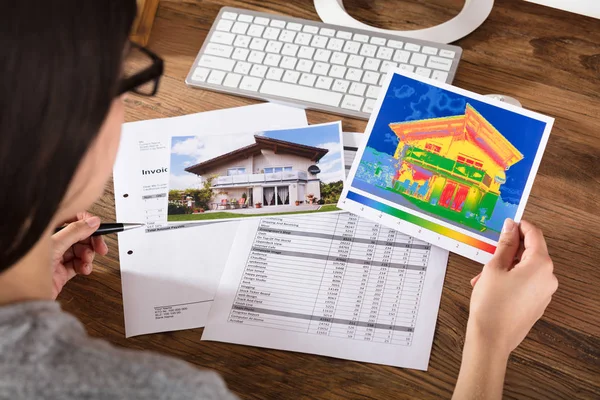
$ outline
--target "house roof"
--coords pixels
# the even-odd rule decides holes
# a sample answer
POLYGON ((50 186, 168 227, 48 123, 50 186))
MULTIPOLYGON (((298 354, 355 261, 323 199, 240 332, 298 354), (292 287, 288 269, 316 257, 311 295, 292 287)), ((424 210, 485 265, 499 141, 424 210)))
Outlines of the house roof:
POLYGON ((389 125, 401 142, 408 142, 439 137, 455 136, 459 140, 469 140, 484 151, 499 165, 505 169, 523 159, 523 155, 489 122, 468 103, 464 115, 396 123, 389 125))
POLYGON ((238 159, 261 154, 261 150, 271 150, 278 154, 291 154, 306 158, 314 162, 318 162, 321 158, 327 154, 329 150, 271 138, 255 135, 255 143, 221 155, 186 168, 185 171, 200 175, 206 174, 206 172, 214 168, 238 159))

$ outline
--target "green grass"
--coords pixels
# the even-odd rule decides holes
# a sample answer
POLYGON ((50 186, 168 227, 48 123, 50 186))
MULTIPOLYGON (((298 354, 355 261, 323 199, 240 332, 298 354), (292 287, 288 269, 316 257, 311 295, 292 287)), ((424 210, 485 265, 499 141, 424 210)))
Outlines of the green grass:
POLYGON ((339 210, 335 205, 331 204, 329 205, 323 205, 320 209, 312 211, 302 211, 279 213, 251 214, 240 214, 228 212, 223 212, 192 214, 188 214, 168 215, 168 221, 186 221, 209 220, 222 219, 255 217, 278 216, 300 214, 305 214, 334 211, 339 210))

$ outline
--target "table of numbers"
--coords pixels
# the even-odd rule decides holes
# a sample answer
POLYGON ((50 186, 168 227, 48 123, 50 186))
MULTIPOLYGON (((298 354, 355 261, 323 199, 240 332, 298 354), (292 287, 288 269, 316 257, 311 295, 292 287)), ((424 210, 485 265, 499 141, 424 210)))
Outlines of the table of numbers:
POLYGON ((431 245, 383 226, 348 213, 324 213, 317 218, 310 216, 291 218, 263 218, 257 231, 227 322, 348 339, 411 346, 431 245))

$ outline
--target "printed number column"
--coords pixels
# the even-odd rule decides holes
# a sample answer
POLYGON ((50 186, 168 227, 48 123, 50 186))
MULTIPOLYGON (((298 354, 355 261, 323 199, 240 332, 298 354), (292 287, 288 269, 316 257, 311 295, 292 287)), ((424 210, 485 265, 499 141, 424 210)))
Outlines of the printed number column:
POLYGON ((318 236, 333 233, 332 221, 321 220, 317 223, 300 218, 263 218, 261 222, 251 250, 229 320, 230 322, 303 332, 307 332, 311 319, 319 284, 324 271, 330 242, 318 236))
POLYGON ((401 274, 398 273, 399 270, 398 265, 393 263, 393 258, 396 252, 401 254, 407 249, 403 247, 399 249, 395 248, 397 232, 392 229, 386 228, 382 228, 379 237, 379 245, 376 252, 374 263, 381 262, 381 269, 380 276, 385 276, 385 284, 383 290, 377 323, 377 327, 373 340, 382 343, 391 343, 396 321, 396 314, 400 297, 403 278, 403 268, 401 274))
POLYGON ((363 258, 363 270, 369 274, 367 280, 359 320, 360 322, 355 334, 355 339, 362 340, 371 341, 374 336, 375 328, 381 300, 381 294, 385 280, 380 277, 381 266, 373 264, 380 230, 380 225, 371 222, 363 221, 357 231, 353 246, 353 253, 356 248, 356 258, 363 258))

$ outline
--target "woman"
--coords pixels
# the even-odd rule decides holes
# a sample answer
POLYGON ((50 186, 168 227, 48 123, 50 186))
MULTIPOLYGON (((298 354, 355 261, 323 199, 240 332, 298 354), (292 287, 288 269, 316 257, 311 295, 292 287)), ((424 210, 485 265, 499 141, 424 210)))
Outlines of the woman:
MULTIPOLYGON (((62 311, 54 300, 66 282, 77 274, 90 274, 95 253, 105 255, 108 249, 101 238, 89 238, 100 223, 99 219, 83 212, 100 196, 116 156, 124 110, 123 97, 128 90, 153 96, 162 70, 161 60, 149 52, 130 46, 127 37, 136 12, 134 0, 62 0, 60 10, 55 2, 21 0, 3 6, 0 21, 3 30, 0 63, 0 75, 3 83, 0 112, 0 209, 4 210, 0 227, 0 398, 102 399, 159 398, 235 398, 216 374, 198 370, 180 361, 148 353, 117 349, 102 341, 89 338, 78 321, 62 311), (70 221, 65 229, 54 235, 54 229, 70 221)), ((507 219, 495 257, 472 282, 473 292, 462 366, 455 394, 456 399, 483 398, 500 398, 508 356, 542 314, 557 286, 543 236, 538 229, 525 222, 518 225, 507 219)))

